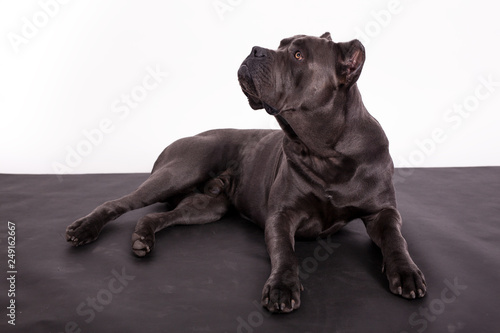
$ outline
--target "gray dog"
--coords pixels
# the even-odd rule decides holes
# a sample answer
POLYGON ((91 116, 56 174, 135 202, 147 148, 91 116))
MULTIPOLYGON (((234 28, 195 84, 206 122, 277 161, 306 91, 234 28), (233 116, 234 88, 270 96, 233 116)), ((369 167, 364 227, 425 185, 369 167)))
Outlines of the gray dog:
POLYGON ((383 265, 392 293, 411 299, 424 296, 427 290, 424 276, 409 255, 406 242, 401 233, 402 218, 396 208, 395 194, 392 182, 393 164, 388 149, 388 141, 380 125, 365 109, 356 82, 361 72, 365 58, 364 46, 357 40, 345 43, 334 43, 327 32, 319 38, 301 35, 282 40, 277 50, 254 47, 239 69, 237 77, 252 109, 264 109, 277 120, 283 130, 240 130, 226 129, 210 131, 176 141, 166 148, 155 162, 151 176, 135 191, 119 199, 105 202, 88 215, 74 222, 66 230, 67 240, 76 246, 95 241, 106 223, 129 211, 159 202, 170 202, 175 208, 167 212, 148 214, 139 220, 132 238, 132 250, 138 256, 143 257, 152 250, 155 242, 155 232, 172 225, 209 223, 221 219, 231 206, 264 229, 266 243, 272 266, 271 274, 263 288, 262 305, 272 312, 289 312, 300 307, 299 265, 294 253, 295 237, 314 239, 332 234, 354 219, 361 218, 371 239, 380 247, 383 255, 383 265))

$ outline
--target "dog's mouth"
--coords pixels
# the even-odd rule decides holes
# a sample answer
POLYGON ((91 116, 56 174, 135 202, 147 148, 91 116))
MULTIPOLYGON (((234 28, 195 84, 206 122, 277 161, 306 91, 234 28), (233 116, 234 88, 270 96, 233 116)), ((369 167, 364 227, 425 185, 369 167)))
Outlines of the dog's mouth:
POLYGON ((248 99, 250 106, 255 110, 260 109, 263 107, 258 95, 256 87, 250 74, 248 66, 246 64, 242 64, 238 71, 238 80, 241 88, 243 92, 248 99))
POLYGON ((275 116, 281 112, 267 103, 261 100, 252 77, 248 67, 244 62, 240 67, 238 71, 238 78, 240 86, 243 92, 247 97, 250 105, 252 109, 256 110, 264 108, 268 114, 275 116))

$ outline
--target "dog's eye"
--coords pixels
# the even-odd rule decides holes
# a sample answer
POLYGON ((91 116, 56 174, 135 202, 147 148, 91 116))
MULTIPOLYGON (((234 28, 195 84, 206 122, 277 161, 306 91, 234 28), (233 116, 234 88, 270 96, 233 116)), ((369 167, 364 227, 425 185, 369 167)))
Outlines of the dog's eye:
POLYGON ((302 60, 303 58, 303 56, 301 52, 300 51, 296 51, 294 55, 294 57, 298 60, 302 60))

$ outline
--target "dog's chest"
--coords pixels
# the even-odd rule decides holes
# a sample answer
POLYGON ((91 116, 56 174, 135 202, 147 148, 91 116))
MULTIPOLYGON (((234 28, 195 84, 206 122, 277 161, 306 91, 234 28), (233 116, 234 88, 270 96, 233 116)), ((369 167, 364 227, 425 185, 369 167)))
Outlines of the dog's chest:
POLYGON ((291 212, 291 216, 294 216, 298 222, 297 236, 307 238, 313 238, 330 234, 335 233, 351 221, 362 215, 362 210, 358 208, 354 202, 349 202, 343 198, 335 198, 333 194, 325 193, 323 189, 316 189, 298 198, 294 201, 294 205, 290 208, 291 212))
POLYGON ((312 203, 311 200, 307 200, 309 204, 300 208, 302 209, 300 223, 296 233, 297 236, 307 238, 313 238, 334 233, 341 229, 343 227, 350 221, 356 217, 350 207, 336 207, 327 201, 312 203))
POLYGON ((289 167, 295 171, 299 176, 304 178, 316 187, 322 188, 326 191, 331 187, 346 183, 352 180, 356 172, 357 165, 356 161, 349 157, 333 153, 327 157, 320 156, 314 153, 301 143, 289 140, 285 140, 284 145, 284 151, 289 167))

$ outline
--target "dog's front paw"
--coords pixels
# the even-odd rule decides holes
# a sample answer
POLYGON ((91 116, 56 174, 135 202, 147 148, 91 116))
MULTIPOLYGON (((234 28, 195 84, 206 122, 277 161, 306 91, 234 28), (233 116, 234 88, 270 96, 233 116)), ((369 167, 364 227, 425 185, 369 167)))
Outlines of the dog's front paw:
POLYGON ((102 228, 102 224, 96 221, 88 216, 81 218, 74 222, 66 228, 66 240, 74 246, 79 246, 95 241, 98 237, 102 228))
POLYGON ((298 277, 296 274, 277 274, 275 275, 271 275, 264 286, 262 296, 262 305, 270 311, 276 313, 287 313, 299 308, 300 306, 300 293, 303 289, 298 277))
POLYGON ((420 298, 425 296, 427 288, 424 275, 413 261, 409 257, 401 256, 403 257, 393 258, 384 262, 383 270, 388 278, 390 291, 395 294, 410 299, 420 298))

